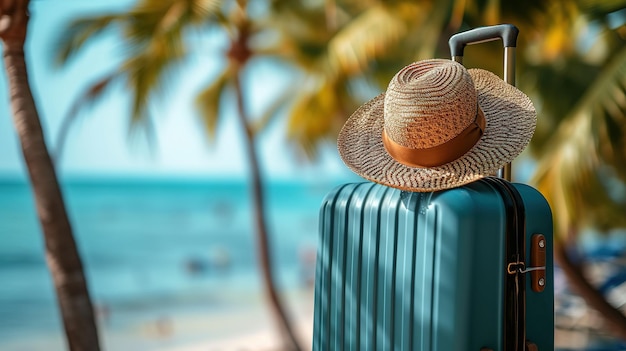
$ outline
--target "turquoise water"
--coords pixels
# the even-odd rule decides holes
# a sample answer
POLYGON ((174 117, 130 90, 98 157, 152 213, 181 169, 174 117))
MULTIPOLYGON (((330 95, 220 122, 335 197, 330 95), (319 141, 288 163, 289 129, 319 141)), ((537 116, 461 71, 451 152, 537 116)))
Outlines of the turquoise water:
MULTIPOLYGON (((63 185, 66 203, 89 282, 92 298, 99 309, 133 310, 197 300, 207 301, 219 310, 230 296, 262 295, 257 266, 256 244, 252 225, 247 183, 241 182, 116 182, 71 183, 63 185)), ((0 182, 0 317, 0 339, 23 337, 41 331, 60 331, 60 323, 51 279, 45 264, 43 243, 29 185, 17 182, 0 182)), ((293 183, 279 183, 266 186, 268 221, 278 286, 285 290, 303 285, 311 271, 304 258, 315 250, 318 209, 325 194, 337 184, 315 186, 293 183)))

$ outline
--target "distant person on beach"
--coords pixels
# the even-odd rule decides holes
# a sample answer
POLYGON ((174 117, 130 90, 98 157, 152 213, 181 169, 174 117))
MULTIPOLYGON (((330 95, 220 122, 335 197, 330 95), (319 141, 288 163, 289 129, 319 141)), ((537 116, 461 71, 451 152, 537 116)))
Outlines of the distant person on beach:
POLYGON ((207 257, 190 257, 185 263, 185 267, 187 272, 192 275, 215 273, 224 273, 228 272, 231 266, 231 259, 229 251, 222 247, 214 247, 207 257))

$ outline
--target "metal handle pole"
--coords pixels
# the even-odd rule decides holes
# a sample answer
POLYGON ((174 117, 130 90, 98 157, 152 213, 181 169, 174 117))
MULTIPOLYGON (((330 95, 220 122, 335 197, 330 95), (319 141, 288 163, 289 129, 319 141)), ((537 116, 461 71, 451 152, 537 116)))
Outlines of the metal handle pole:
MULTIPOLYGON (((463 52, 466 45, 475 44, 493 40, 502 39, 504 48, 504 81, 511 85, 515 86, 515 49, 519 30, 514 25, 507 24, 493 26, 476 28, 475 29, 453 35, 449 40, 449 44, 453 60, 461 64, 463 63, 463 52)), ((497 171, 497 176, 508 181, 512 181, 512 167, 510 162, 497 171)))
MULTIPOLYGON (((504 47, 504 81, 513 86, 515 86, 515 66, 516 62, 515 57, 515 47, 504 47)), ((512 181, 512 163, 507 163, 504 167, 498 170, 497 176, 504 179, 508 181, 512 181)))

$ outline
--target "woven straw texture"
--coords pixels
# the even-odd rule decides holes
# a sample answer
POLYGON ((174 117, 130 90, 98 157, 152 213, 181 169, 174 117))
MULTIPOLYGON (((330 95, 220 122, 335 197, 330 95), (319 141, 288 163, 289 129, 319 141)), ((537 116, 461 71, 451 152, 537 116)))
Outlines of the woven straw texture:
POLYGON ((436 146, 451 139, 472 122, 476 115, 477 94, 472 80, 464 67, 449 60, 428 60, 407 66, 397 73, 391 81, 385 95, 384 106, 385 129, 388 136, 397 143, 405 147, 422 149, 436 146))
POLYGON ((393 78, 387 91, 364 104, 347 121, 338 136, 338 150, 345 164, 355 173, 368 180, 407 191, 425 192, 441 190, 456 187, 496 173, 498 169, 518 156, 528 144, 534 132, 536 124, 536 111, 530 99, 518 89, 506 83, 493 73, 479 69, 466 70, 462 65, 449 60, 424 60, 406 67, 393 78), (476 98, 479 108, 483 111, 486 121, 486 127, 480 140, 466 153, 458 159, 438 167, 426 168, 409 167, 398 162, 389 155, 383 146, 382 137, 383 127, 394 141, 407 147, 422 148, 440 144, 454 137, 468 124, 467 116, 475 117, 476 112, 476 98), (468 72, 473 82, 474 90, 464 76, 461 71, 468 72), (412 88, 412 82, 423 79, 419 89, 412 88))

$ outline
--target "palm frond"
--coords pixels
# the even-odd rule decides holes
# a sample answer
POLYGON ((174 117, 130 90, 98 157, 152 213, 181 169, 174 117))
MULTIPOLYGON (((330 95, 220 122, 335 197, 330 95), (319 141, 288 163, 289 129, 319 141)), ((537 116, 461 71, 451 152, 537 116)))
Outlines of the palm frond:
MULTIPOLYGON (((446 27, 449 27, 450 14, 453 4, 445 2, 441 5, 438 1, 437 4, 433 3, 430 7, 420 9, 427 14, 423 21, 414 21, 410 22, 412 27, 407 38, 403 43, 404 46, 396 50, 406 50, 407 47, 414 47, 413 61, 438 57, 437 53, 441 54, 441 42, 442 34, 445 39, 443 42, 447 43, 448 38, 454 33, 445 33, 446 27)), ((449 57, 449 50, 447 45, 443 45, 445 46, 443 57, 449 57)))
POLYGON ((290 114, 290 118, 288 122, 287 136, 289 141, 294 142, 299 145, 309 159, 316 159, 317 143, 327 137, 331 132, 333 116, 339 103, 333 89, 331 84, 324 84, 308 94, 303 94, 295 104, 293 109, 290 114))
POLYGON ((298 38, 290 42, 295 44, 282 52, 293 51, 293 62, 307 74, 313 86, 302 86, 288 117, 288 139, 299 146, 309 158, 315 158, 317 145, 327 139, 333 139, 347 117, 361 101, 363 91, 356 88, 358 81, 369 87, 375 82, 382 81, 381 86, 388 84, 389 79, 398 68, 414 60, 416 56, 427 52, 431 54, 436 50, 441 28, 445 25, 447 8, 436 7, 430 2, 415 3, 404 1, 391 1, 372 5, 356 15, 355 19, 347 22, 334 31, 319 25, 325 18, 324 8, 301 8, 296 6, 295 10, 284 4, 282 10, 297 18, 306 13, 313 12, 317 17, 317 23, 301 22, 293 25, 294 30, 287 31, 287 38, 298 38))
POLYGON ((217 0, 189 0, 185 1, 169 0, 144 0, 129 12, 129 20, 125 24, 125 35, 131 42, 137 45, 151 41, 153 37, 167 34, 180 33, 187 28, 194 27, 215 22, 216 18, 221 15, 220 8, 221 1, 217 0))
POLYGON ((592 113, 594 124, 594 141, 598 147, 599 156, 601 160, 615 170, 616 175, 621 181, 626 183, 626 48, 623 48, 605 67, 594 83, 590 88, 590 93, 581 100, 579 109, 588 113, 592 113))
POLYGON ((352 75, 364 72, 368 66, 369 62, 380 56, 385 55, 392 45, 408 34, 410 21, 417 22, 424 20, 428 14, 413 3, 406 2, 392 6, 381 4, 372 7, 360 15, 337 33, 328 44, 328 59, 331 70, 343 75, 352 75))
POLYGON ((536 157, 543 150, 553 137, 554 131, 562 121, 572 115, 578 103, 583 97, 600 73, 600 67, 583 62, 579 57, 561 57, 558 62, 524 67, 524 74, 520 76, 519 85, 522 90, 528 91, 529 95, 540 105, 540 116, 530 149, 536 157))
POLYGON ((175 68, 182 63, 185 54, 180 38, 165 37, 160 41, 155 41, 144 51, 136 54, 128 58, 122 65, 121 70, 126 73, 128 87, 133 96, 131 122, 135 122, 140 121, 149 99, 153 93, 166 86, 162 84, 165 77, 175 68))
POLYGON ((196 0, 182 1, 167 0, 169 1, 145 0, 130 12, 129 19, 125 24, 125 36, 129 57, 122 65, 122 71, 126 72, 128 85, 133 95, 131 123, 133 124, 142 119, 149 99, 153 94, 165 87, 164 81, 172 71, 180 65, 186 56, 185 37, 186 30, 203 24, 212 19, 220 10, 219 1, 196 0))
POLYGON ((195 102, 205 126, 207 134, 210 140, 214 140, 219 120, 221 103, 220 102, 228 83, 233 79, 233 70, 228 66, 212 83, 200 92, 196 97, 195 102))
POLYGON ((494 25, 500 23, 500 15, 501 11, 500 6, 501 0, 487 0, 486 3, 485 8, 483 11, 484 24, 489 25, 494 25))
POLYGON ((596 156, 596 149, 594 141, 590 136, 592 122, 589 115, 580 112, 574 119, 562 123, 554 138, 553 147, 541 160, 531 182, 536 185, 537 189, 546 197, 551 206, 555 223, 556 234, 563 238, 570 228, 583 228, 592 226, 603 229, 626 226, 626 219, 623 215, 626 210, 626 202, 612 196, 612 190, 606 186, 608 177, 601 170, 599 160, 596 156))
POLYGON ((59 42, 58 58, 60 62, 66 62, 69 58, 83 47, 85 43, 115 24, 121 28, 126 51, 124 53, 127 57, 120 66, 119 71, 126 76, 127 84, 132 96, 132 106, 131 127, 144 118, 149 97, 164 86, 163 82, 171 71, 181 63, 186 54, 185 41, 185 34, 188 29, 215 22, 221 15, 221 0, 188 0, 184 1, 170 0, 143 0, 127 13, 84 18, 73 22, 63 34, 59 42))
POLYGON ((549 12, 549 18, 546 18, 547 23, 541 38, 537 38, 536 43, 539 45, 535 56, 540 60, 549 61, 553 61, 565 55, 569 55, 574 51, 576 42, 572 39, 580 36, 579 31, 576 26, 575 19, 580 18, 580 11, 573 3, 563 2, 555 2, 548 6, 554 7, 549 12))
POLYGON ((578 0, 577 2, 583 11, 588 14, 592 16, 605 16, 610 13, 626 8, 626 0, 578 0))
POLYGON ((326 17, 323 6, 313 6, 318 4, 313 3, 310 7, 298 1, 292 1, 274 0, 268 18, 257 22, 278 37, 273 43, 262 48, 257 48, 255 52, 265 55, 273 56, 292 63, 306 71, 319 71, 320 62, 326 53, 328 43, 331 39, 334 32, 329 30, 325 23, 326 17))
POLYGON ((288 113, 287 136, 289 141, 299 147, 309 159, 316 159, 319 144, 327 140, 334 140, 339 130, 345 121, 346 117, 357 107, 360 101, 356 101, 349 89, 349 81, 345 79, 327 80, 328 77, 320 76, 315 83, 310 86, 301 88, 292 108, 288 113))
POLYGON ((89 85, 89 86, 79 98, 75 100, 67 114, 62 121, 57 137, 54 149, 52 153, 52 158, 57 165, 61 160, 69 131, 69 130, 84 109, 92 106, 100 100, 108 90, 115 80, 119 78, 119 72, 115 71, 105 75, 101 78, 97 79, 94 83, 89 85))
POLYGON ((559 127, 551 141, 543 149, 548 151, 542 157, 535 175, 532 181, 551 203, 558 233, 563 234, 567 232, 569 226, 580 228, 586 226, 593 226, 603 229, 626 227, 626 199, 617 195, 609 184, 616 181, 624 184, 626 180, 626 94, 626 47, 604 69, 580 100, 569 117, 560 122, 559 127))
POLYGON ((62 65, 66 63, 79 51, 83 48, 86 43, 95 39, 105 31, 115 24, 127 20, 127 14, 109 14, 93 17, 81 18, 73 21, 69 25, 56 40, 57 53, 55 59, 55 64, 62 65))

